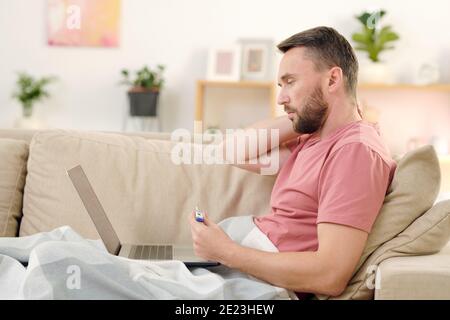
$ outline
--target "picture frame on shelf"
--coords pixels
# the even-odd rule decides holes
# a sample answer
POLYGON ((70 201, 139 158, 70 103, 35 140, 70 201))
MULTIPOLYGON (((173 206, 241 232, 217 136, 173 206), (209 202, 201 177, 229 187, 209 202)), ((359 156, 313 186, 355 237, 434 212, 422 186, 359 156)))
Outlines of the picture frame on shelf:
POLYGON ((241 47, 238 45, 230 45, 228 46, 216 47, 209 50, 208 58, 207 73, 207 80, 216 81, 240 81, 241 53, 241 47))
POLYGON ((272 74, 273 68, 272 64, 273 62, 273 50, 274 42, 270 39, 256 38, 252 39, 248 38, 243 38, 238 41, 242 49, 241 80, 266 81, 272 80, 273 76, 272 74))

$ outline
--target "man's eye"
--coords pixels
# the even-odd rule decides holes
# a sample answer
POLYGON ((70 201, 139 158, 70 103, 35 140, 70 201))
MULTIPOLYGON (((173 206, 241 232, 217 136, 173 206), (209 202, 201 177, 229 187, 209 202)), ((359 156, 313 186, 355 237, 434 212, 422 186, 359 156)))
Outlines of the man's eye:
POLYGON ((287 84, 290 85, 294 83, 294 80, 291 80, 287 81, 287 84))

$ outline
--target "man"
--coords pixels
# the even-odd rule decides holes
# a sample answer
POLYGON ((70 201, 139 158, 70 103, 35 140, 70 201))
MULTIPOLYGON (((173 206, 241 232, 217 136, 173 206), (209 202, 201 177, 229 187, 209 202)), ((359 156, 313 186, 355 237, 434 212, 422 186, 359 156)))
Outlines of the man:
MULTIPOLYGON (((268 252, 242 246, 232 241, 228 235, 206 215, 204 224, 198 223, 190 216, 194 248, 198 256, 218 261, 227 266, 249 274, 277 286, 292 290, 302 297, 304 293, 322 294, 336 296, 343 292, 361 256, 369 233, 382 204, 396 166, 374 125, 362 120, 357 104, 356 94, 358 63, 351 46, 344 37, 332 28, 318 27, 294 35, 277 46, 283 54, 279 67, 278 81, 281 88, 278 98, 278 104, 283 105, 287 116, 256 124, 254 128, 279 129, 280 167, 271 197, 271 213, 254 219, 255 224, 271 241, 280 252, 268 252)), ((244 164, 239 167, 257 172, 261 167, 257 164, 244 164)), ((277 146, 273 143, 268 146, 266 152, 277 146)))

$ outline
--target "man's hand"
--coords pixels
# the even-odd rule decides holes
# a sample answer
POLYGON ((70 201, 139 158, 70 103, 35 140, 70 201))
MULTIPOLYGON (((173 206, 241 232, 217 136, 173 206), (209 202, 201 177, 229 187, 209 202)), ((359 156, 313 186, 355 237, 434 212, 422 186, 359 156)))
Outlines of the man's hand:
POLYGON ((237 245, 220 227, 209 219, 207 212, 203 212, 204 218, 204 222, 199 222, 195 220, 195 212, 192 212, 192 214, 188 216, 191 229, 194 251, 197 256, 207 260, 220 262, 222 264, 226 265, 227 256, 233 252, 233 248, 237 245))
POLYGON ((319 247, 317 251, 295 252, 268 252, 242 246, 235 242, 216 224, 210 220, 205 212, 205 223, 195 221, 195 211, 189 217, 194 245, 195 254, 204 259, 220 262, 222 264, 253 276, 276 286, 299 292, 308 292, 336 296, 342 293, 351 277, 364 249, 368 234, 361 230, 342 225, 330 223, 318 223, 318 233, 319 247))

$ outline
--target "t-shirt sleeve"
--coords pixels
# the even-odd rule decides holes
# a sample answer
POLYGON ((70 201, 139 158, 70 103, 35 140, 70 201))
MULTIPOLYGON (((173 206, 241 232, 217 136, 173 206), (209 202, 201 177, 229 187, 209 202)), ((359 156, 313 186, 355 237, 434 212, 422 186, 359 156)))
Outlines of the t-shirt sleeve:
POLYGON ((373 224, 382 206, 389 184, 390 169, 379 154, 363 143, 356 142, 344 145, 330 155, 325 162, 320 174, 319 181, 318 204, 318 214, 317 223, 323 223, 323 222, 340 224, 356 228, 370 233, 373 224))

